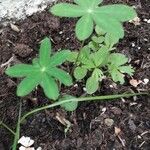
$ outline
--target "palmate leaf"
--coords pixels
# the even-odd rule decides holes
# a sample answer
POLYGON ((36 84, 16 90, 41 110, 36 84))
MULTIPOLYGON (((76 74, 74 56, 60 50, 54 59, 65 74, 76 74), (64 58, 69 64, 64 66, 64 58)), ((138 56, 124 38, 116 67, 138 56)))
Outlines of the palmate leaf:
POLYGON ((6 74, 12 77, 24 77, 34 72, 36 73, 39 72, 39 69, 31 65, 23 64, 17 64, 17 65, 7 68, 5 72, 6 74))
POLYGON ((92 17, 90 15, 86 15, 82 17, 78 20, 78 21, 76 25, 75 31, 78 39, 82 41, 83 40, 87 38, 92 34, 94 25, 92 17))
POLYGON ((20 96, 24 96, 30 93, 37 85, 41 85, 41 86, 43 89, 46 96, 51 99, 55 100, 58 98, 59 94, 59 90, 57 84, 56 79, 60 81, 62 83, 68 86, 70 86, 72 83, 72 79, 70 75, 66 72, 62 70, 55 67, 54 66, 62 64, 64 61, 68 59, 68 54, 69 56, 70 52, 69 50, 65 50, 60 52, 58 52, 54 55, 50 57, 51 51, 51 43, 49 39, 47 38, 46 38, 41 42, 39 54, 40 52, 40 54, 38 58, 34 58, 32 61, 32 65, 23 64, 19 64, 9 68, 5 71, 7 75, 11 76, 12 77, 24 77, 24 78, 18 86, 17 89, 17 95, 20 96))
POLYGON ((114 36, 118 37, 119 38, 123 38, 124 34, 124 31, 121 22, 128 21, 136 17, 136 13, 134 9, 131 7, 124 5, 120 4, 110 5, 99 7, 97 6, 103 1, 101 0, 74 0, 74 2, 78 5, 72 4, 62 3, 54 5, 51 9, 52 14, 63 17, 84 17, 77 22, 76 29, 76 35, 79 40, 84 40, 88 38, 91 34, 93 30, 92 29, 93 25, 91 22, 91 20, 92 20, 101 28, 108 33, 110 33, 114 36), (88 19, 90 18, 85 16, 90 16, 92 19, 90 20, 88 19), (90 27, 87 25, 85 24, 87 23, 92 26, 90 27), (79 32, 82 31, 84 32, 79 32))
POLYGON ((23 96, 28 95, 39 83, 41 79, 41 75, 38 73, 39 74, 35 73, 30 73, 30 75, 29 75, 21 81, 22 82, 18 85, 17 90, 17 95, 22 97, 23 96))
POLYGON ((41 42, 39 54, 39 62, 41 66, 47 66, 49 62, 49 59, 51 51, 51 43, 49 38, 46 38, 41 41, 41 42))
POLYGON ((43 89, 46 96, 51 99, 56 100, 58 98, 59 94, 59 92, 57 84, 54 79, 46 74, 43 74, 42 76, 42 80, 40 84, 43 89))
POLYGON ((122 85, 124 82, 124 74, 122 73, 130 74, 128 75, 133 75, 134 70, 131 65, 127 66, 122 66, 128 62, 128 58, 124 55, 119 53, 113 53, 110 55, 108 67, 109 71, 110 75, 111 73, 112 79, 116 82, 120 82, 122 85))
POLYGON ((51 76, 57 79, 62 83, 67 86, 73 85, 72 84, 72 79, 70 75, 66 72, 58 68, 54 67, 55 68, 51 68, 47 70, 47 73, 51 76))

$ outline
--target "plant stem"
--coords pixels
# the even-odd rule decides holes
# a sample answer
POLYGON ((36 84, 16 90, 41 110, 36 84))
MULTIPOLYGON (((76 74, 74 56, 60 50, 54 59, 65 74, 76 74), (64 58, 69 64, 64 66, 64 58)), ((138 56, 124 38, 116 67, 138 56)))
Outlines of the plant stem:
POLYGON ((0 124, 0 126, 3 126, 5 128, 14 135, 15 135, 15 132, 11 129, 5 124, 1 121, 0 124))
POLYGON ((20 102, 19 114, 18 119, 16 131, 13 144, 13 149, 11 150, 16 150, 17 148, 17 144, 20 137, 20 123, 21 125, 20 121, 21 117, 22 103, 20 102))
POLYGON ((73 69, 72 69, 70 74, 73 75, 74 70, 77 65, 78 60, 81 52, 82 47, 83 49, 84 43, 86 41, 82 41, 81 46, 78 53, 77 57, 74 63, 73 69))
POLYGON ((146 95, 149 93, 132 93, 130 94, 125 94, 111 95, 103 96, 87 97, 83 97, 75 99, 70 99, 56 102, 52 104, 41 107, 33 110, 24 115, 21 119, 20 122, 21 123, 29 116, 40 111, 54 107, 61 105, 68 102, 79 101, 77 102, 82 101, 87 101, 102 100, 106 100, 119 98, 128 97, 136 96, 141 95, 146 95))
POLYGON ((80 49, 75 62, 75 65, 77 65, 77 62, 81 53, 81 49, 83 48, 84 44, 85 41, 82 41, 80 49))

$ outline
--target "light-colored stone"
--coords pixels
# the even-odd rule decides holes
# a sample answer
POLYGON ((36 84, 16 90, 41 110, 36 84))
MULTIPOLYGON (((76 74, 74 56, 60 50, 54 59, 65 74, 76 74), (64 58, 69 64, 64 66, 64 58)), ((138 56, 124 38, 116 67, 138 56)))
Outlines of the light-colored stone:
POLYGON ((4 20, 8 20, 13 19, 17 20, 26 18, 26 16, 29 16, 39 11, 43 11, 48 5, 49 4, 57 0, 0 0, 0 22, 4 20))

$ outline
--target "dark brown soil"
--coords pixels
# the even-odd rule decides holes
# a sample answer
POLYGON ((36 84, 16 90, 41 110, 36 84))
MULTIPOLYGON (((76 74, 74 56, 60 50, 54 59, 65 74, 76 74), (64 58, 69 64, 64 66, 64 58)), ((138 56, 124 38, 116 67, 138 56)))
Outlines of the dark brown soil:
MULTIPOLYGON (((66 112, 60 108, 56 108, 44 111, 29 117, 21 127, 21 136, 28 136, 35 140, 35 147, 41 146, 45 150, 75 150, 73 149, 83 150, 150 150, 150 97, 146 96, 137 96, 139 97, 129 98, 114 101, 90 102, 85 102, 81 103, 77 110, 71 113, 66 112), (59 115, 71 122, 72 125, 66 136, 64 132, 65 126, 60 123, 55 117, 59 115), (114 122, 111 126, 106 125, 106 121, 110 119, 114 122), (118 127, 121 131, 118 136, 115 131, 118 127)), ((61 19, 53 16, 47 11, 34 15, 22 21, 18 21, 15 25, 17 25, 20 31, 17 32, 10 28, 10 26, 0 28, 0 65, 4 64, 7 61, 13 56, 14 58, 10 64, 14 64, 20 62, 30 63, 32 59, 38 54, 38 50, 39 42, 46 36, 50 37, 53 42, 53 50, 55 51, 61 48, 75 50, 79 49, 81 43, 75 38, 74 29, 76 20, 72 19, 61 19)), ((150 79, 150 24, 144 22, 144 19, 150 19, 150 0, 105 0, 105 3, 124 3, 136 6, 137 10, 142 23, 138 26, 128 23, 125 24, 126 37, 119 43, 117 51, 121 52, 127 55, 131 60, 132 65, 135 67, 136 71, 133 79, 142 80, 146 78, 150 79), (135 43, 135 47, 132 47, 132 43, 135 43)), ((20 103, 20 98, 16 96, 16 87, 19 81, 15 79, 11 79, 3 73, 7 66, 0 67, 0 119, 14 130, 16 126, 18 114, 18 110, 20 103)), ((150 84, 145 85, 141 84, 136 89, 128 83, 130 79, 127 76, 125 85, 117 85, 116 88, 110 88, 111 80, 107 79, 104 80, 97 95, 101 95, 122 93, 126 91, 134 92, 143 91, 148 91, 150 88, 150 84)), ((44 96, 41 90, 39 89, 26 97, 21 99, 22 105, 22 114, 36 107, 51 103, 44 96)), ((0 150, 9 150, 13 140, 13 136, 9 132, 2 128, 0 128, 0 150)), ((84 94, 83 87, 84 87, 83 83, 78 83, 77 87, 62 88, 62 93, 65 93, 80 96, 84 94)), ((65 67, 66 70, 71 71, 72 67, 65 67)))

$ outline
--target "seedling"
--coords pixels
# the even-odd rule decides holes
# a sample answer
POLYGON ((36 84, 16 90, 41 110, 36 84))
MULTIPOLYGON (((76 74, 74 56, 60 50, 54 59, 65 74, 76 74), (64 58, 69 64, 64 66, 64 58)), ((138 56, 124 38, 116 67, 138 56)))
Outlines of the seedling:
POLYGON ((85 46, 81 49, 79 53, 72 52, 70 55, 70 59, 72 62, 76 62, 76 66, 77 66, 74 71, 74 77, 78 80, 76 81, 81 80, 86 77, 87 79, 87 74, 89 75, 87 80, 86 81, 86 90, 88 94, 92 94, 96 92, 98 90, 99 86, 99 82, 101 82, 104 76, 109 77, 110 74, 114 82, 120 82, 122 85, 124 82, 124 75, 125 73, 131 75, 129 76, 133 75, 134 70, 133 69, 131 65, 128 65, 124 66, 128 61, 128 57, 127 59, 125 55, 119 53, 115 53, 111 51, 116 48, 113 48, 114 41, 111 40, 110 36, 107 36, 107 34, 103 36, 101 36, 101 42, 99 42, 99 38, 95 36, 92 36, 96 39, 94 39, 93 50, 89 45, 89 44, 85 46))
POLYGON ((80 17, 80 18, 77 23, 75 28, 75 32, 78 39, 82 41, 86 39, 93 33, 93 29, 95 24, 97 25, 105 31, 113 36, 118 38, 119 39, 124 37, 124 32, 122 24, 123 22, 131 20, 136 17, 136 13, 134 9, 131 7, 124 5, 120 4, 108 5, 99 7, 99 4, 101 4, 103 0, 74 0, 75 4, 63 3, 59 3, 53 6, 50 10, 51 13, 57 16, 64 17, 80 17))
POLYGON ((24 78, 18 86, 17 89, 17 95, 20 96, 24 96, 30 93, 33 89, 39 85, 43 88, 45 95, 49 98, 55 100, 57 99, 59 95, 59 91, 58 86, 56 80, 58 80, 65 85, 68 86, 72 85, 72 79, 70 75, 66 72, 61 69, 57 68, 58 65, 60 65, 65 62, 67 58, 70 51, 66 50, 62 50, 62 51, 55 53, 57 54, 52 55, 51 44, 50 40, 47 38, 45 38, 41 43, 39 53, 39 57, 34 59, 33 60, 31 65, 27 64, 18 64, 9 68, 6 70, 6 74, 12 77, 17 77, 24 78))
POLYGON ((96 34, 91 37, 91 41, 89 42, 88 47, 92 49, 93 51, 97 51, 99 48, 104 46, 105 45, 110 51, 115 49, 114 45, 117 43, 118 43, 119 40, 120 39, 114 36, 111 35, 113 34, 107 33, 98 26, 96 26, 95 29, 96 34))

